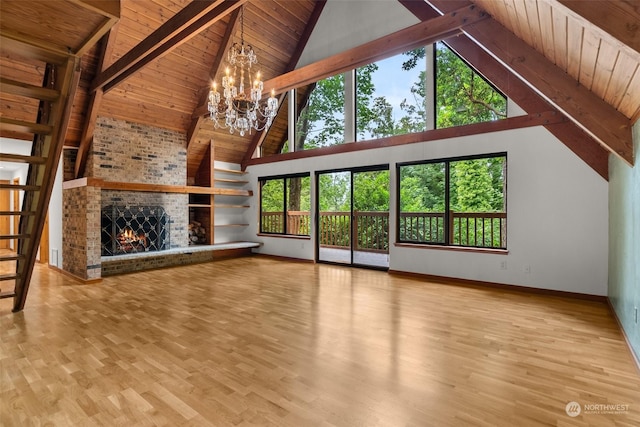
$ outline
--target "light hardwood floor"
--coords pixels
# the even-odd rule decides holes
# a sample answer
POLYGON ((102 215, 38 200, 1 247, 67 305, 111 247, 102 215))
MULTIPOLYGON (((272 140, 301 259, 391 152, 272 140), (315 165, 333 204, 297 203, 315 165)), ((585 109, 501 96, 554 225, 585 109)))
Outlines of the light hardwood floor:
POLYGON ((612 315, 603 303, 468 286, 454 286, 361 269, 290 262, 257 256, 107 278, 102 283, 85 285, 38 265, 24 312, 13 314, 11 300, 0 300, 0 426, 52 425, 59 426, 232 426, 266 425, 281 426, 548 426, 640 426, 640 378, 612 315), (564 407, 573 400, 581 405, 581 415, 568 417, 564 407), (617 405, 617 413, 609 413, 599 405, 617 405))

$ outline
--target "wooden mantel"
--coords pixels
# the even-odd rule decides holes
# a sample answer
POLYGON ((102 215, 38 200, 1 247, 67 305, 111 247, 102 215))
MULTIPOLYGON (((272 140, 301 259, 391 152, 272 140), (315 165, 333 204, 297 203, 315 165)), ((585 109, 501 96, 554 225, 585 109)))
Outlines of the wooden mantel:
POLYGON ((103 179, 88 177, 63 182, 63 190, 81 187, 95 187, 107 190, 133 191, 163 193, 196 194, 224 195, 245 196, 253 196, 252 190, 246 190, 222 188, 179 185, 166 185, 137 183, 106 181, 103 179))

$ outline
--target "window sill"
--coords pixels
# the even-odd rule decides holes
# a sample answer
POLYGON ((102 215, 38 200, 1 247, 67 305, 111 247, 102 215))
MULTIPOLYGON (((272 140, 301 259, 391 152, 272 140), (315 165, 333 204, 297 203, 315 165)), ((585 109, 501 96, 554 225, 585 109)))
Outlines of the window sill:
POLYGON ((424 244, 408 243, 403 243, 397 242, 393 245, 396 247, 401 247, 421 249, 430 249, 450 251, 466 252, 475 253, 486 253, 500 255, 506 255, 510 252, 506 249, 485 248, 467 247, 455 246, 433 245, 424 244))
POLYGON ((257 236, 262 237, 271 237, 280 238, 291 239, 306 240, 310 240, 311 238, 310 236, 300 235, 279 234, 261 233, 257 233, 257 236))

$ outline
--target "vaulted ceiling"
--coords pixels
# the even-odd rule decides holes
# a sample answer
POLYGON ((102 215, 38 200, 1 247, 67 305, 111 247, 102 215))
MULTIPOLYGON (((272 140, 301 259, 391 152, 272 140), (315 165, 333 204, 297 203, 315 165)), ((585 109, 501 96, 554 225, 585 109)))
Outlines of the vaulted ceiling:
MULTIPOLYGON (((97 116, 107 116, 184 132, 188 141, 188 176, 194 177, 213 139, 217 160, 245 164, 263 135, 240 136, 214 130, 211 122, 204 119, 206 94, 212 79, 219 81, 226 51, 240 37, 239 10, 244 7, 245 37, 256 50, 266 85, 281 92, 287 84, 324 76, 336 71, 332 66, 294 68, 326 1, 302 0, 127 0, 105 2, 97 0, 2 0, 0 7, 0 78, 42 86, 44 63, 13 44, 13 39, 45 50, 67 50, 82 58, 82 72, 64 142, 65 148, 78 151, 77 176, 81 176, 97 116)), ((447 38, 449 44, 528 112, 557 111, 567 117, 567 122, 547 127, 604 177, 608 152, 633 164, 631 125, 640 117, 640 1, 504 0, 445 1, 441 0, 388 0, 408 9, 422 22, 450 13, 439 22, 451 24, 461 9, 471 5, 475 12, 491 15, 472 23, 462 20, 450 31, 436 32, 434 38, 447 38)), ((18 95, 4 93, 0 93, 0 118, 34 122, 39 105, 18 95)), ((31 141, 33 135, 13 126, 1 126, 0 136, 31 141)), ((269 135, 271 145, 280 143, 287 132, 280 126, 269 135)), ((378 50, 378 56, 388 55, 388 51, 378 50)), ((427 23, 421 31, 433 31, 427 23)), ((403 37, 389 38, 391 44, 403 37)))

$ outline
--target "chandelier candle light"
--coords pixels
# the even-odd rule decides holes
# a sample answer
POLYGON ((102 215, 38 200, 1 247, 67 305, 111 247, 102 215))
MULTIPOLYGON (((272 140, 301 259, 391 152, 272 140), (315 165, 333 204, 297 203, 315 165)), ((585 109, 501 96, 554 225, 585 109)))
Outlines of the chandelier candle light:
POLYGON ((243 6, 240 13, 241 26, 241 44, 233 43, 228 52, 227 61, 229 65, 222 80, 224 100, 217 90, 217 85, 214 81, 208 97, 208 109, 211 119, 214 123, 215 128, 228 128, 232 135, 237 130, 242 137, 247 131, 250 135, 252 129, 259 131, 268 129, 277 113, 278 105, 278 100, 274 95, 273 89, 265 105, 261 106, 260 102, 262 97, 263 84, 258 71, 252 80, 251 67, 258 62, 257 57, 251 45, 244 45, 244 29, 243 6), (245 74, 250 82, 250 89, 249 94, 245 93, 245 74), (239 73, 239 80, 235 79, 239 73))

